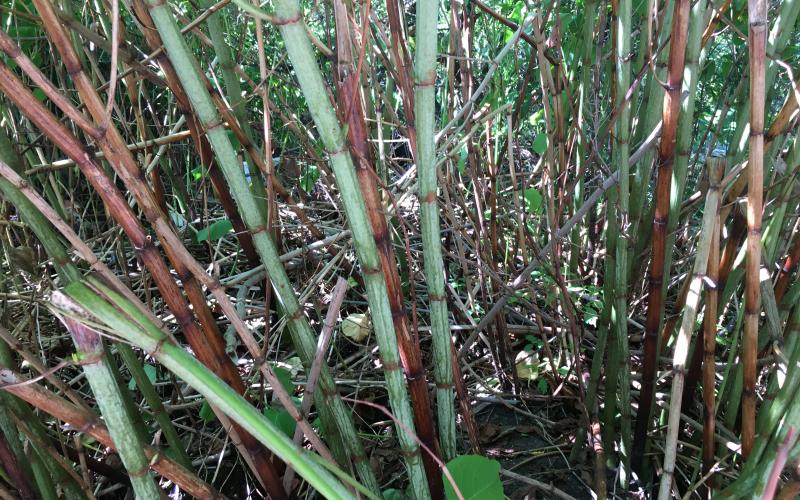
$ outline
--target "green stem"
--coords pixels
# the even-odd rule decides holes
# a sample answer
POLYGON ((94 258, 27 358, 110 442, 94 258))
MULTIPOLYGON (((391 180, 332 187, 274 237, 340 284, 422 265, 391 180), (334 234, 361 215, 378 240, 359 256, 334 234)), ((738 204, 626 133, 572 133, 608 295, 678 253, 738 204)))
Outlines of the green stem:
POLYGON ((455 457, 457 452, 455 421, 453 374, 450 351, 451 340, 444 279, 445 275, 442 253, 441 232, 438 208, 438 184, 435 154, 435 97, 438 11, 439 3, 435 0, 418 0, 417 7, 415 78, 415 126, 417 134, 419 194, 425 275, 430 303, 431 328, 437 403, 438 428, 443 458, 446 462, 455 457))

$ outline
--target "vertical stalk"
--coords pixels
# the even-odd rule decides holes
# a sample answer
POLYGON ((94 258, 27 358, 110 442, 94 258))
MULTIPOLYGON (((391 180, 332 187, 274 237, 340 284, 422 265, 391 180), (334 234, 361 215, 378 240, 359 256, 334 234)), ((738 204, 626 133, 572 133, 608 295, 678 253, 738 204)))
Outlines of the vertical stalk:
POLYGON ((355 249, 362 269, 368 300, 372 314, 392 410, 403 428, 398 428, 398 437, 404 454, 412 491, 416 498, 423 499, 430 496, 418 444, 409 433, 416 432, 407 391, 407 385, 400 368, 400 358, 392 320, 391 308, 380 259, 371 228, 352 159, 346 147, 340 124, 334 112, 307 33, 303 24, 303 17, 298 4, 295 0, 276 0, 274 4, 275 10, 275 21, 283 38, 299 83, 330 160, 353 237, 355 249))
POLYGON ((681 83, 683 73, 690 4, 689 0, 675 0, 672 25, 668 66, 667 90, 665 96, 662 116, 663 121, 658 158, 654 216, 652 228, 652 259, 649 276, 648 308, 645 328, 644 351, 642 362, 642 385, 632 451, 632 463, 640 474, 644 465, 643 457, 654 394, 654 385, 657 366, 658 333, 662 318, 661 309, 663 297, 662 286, 666 248, 666 226, 668 218, 677 127, 680 104, 681 83))
POLYGON ((441 231, 438 208, 438 180, 435 155, 435 88, 437 69, 437 50, 439 1, 435 0, 419 0, 417 4, 416 49, 414 69, 415 85, 415 126, 417 133, 417 156, 422 239, 425 274, 429 297, 434 359, 434 373, 436 388, 438 427, 443 457, 446 462, 455 457, 457 450, 456 445, 453 379, 450 350, 451 339, 445 288, 445 274, 442 254, 441 231))
POLYGON ((620 428, 620 480, 624 489, 629 482, 631 426, 630 383, 630 365, 628 341, 627 304, 627 284, 629 224, 629 208, 630 100, 625 101, 625 95, 630 84, 631 16, 631 0, 619 0, 611 3, 614 10, 616 97, 614 108, 618 113, 613 140, 612 161, 619 171, 618 198, 618 232, 616 251, 616 274, 614 300, 616 339, 615 349, 619 365, 618 369, 621 419, 620 428))
POLYGON ((710 183, 704 209, 695 259, 692 271, 692 279, 685 309, 673 356, 673 376, 662 477, 658 496, 659 500, 668 500, 671 495, 675 469, 678 435, 680 428, 682 397, 686 373, 686 365, 693 329, 699 306, 703 281, 705 277, 719 205, 720 193, 720 181, 724 160, 717 158, 710 158, 707 163, 710 183))
MULTIPOLYGON (((698 79, 700 66, 702 34, 706 24, 706 0, 699 0, 692 5, 687 36, 684 78, 681 91, 686 95, 681 104, 681 109, 677 127, 675 155, 667 230, 666 248, 670 249, 674 247, 676 239, 676 233, 680 220, 680 213, 689 165, 689 155, 694 137, 694 114, 698 79)), ((674 319, 667 320, 660 336, 663 350, 665 341, 671 335, 685 300, 685 293, 681 293, 673 309, 674 319)), ((665 256, 663 284, 662 289, 666 292, 670 277, 673 252, 667 252, 665 256)), ((687 279, 683 292, 688 289, 689 278, 687 279)))
MULTIPOLYGON (((653 169, 652 167, 656 153, 651 148, 643 154, 634 172, 630 196, 630 220, 631 225, 630 234, 637 235, 637 239, 631 239, 629 243, 634 245, 632 255, 640 255, 649 244, 649 228, 645 222, 649 212, 646 208, 646 194, 649 188, 653 169)), ((641 120, 637 126, 634 143, 640 143, 648 137, 658 124, 663 115, 659 111, 663 105, 665 89, 661 82, 666 78, 666 64, 668 56, 666 50, 660 50, 657 55, 654 63, 655 71, 647 80, 644 91, 645 97, 644 108, 640 114, 641 120)), ((663 6, 660 32, 655 44, 656 48, 660 47, 667 41, 671 31, 673 8, 673 0, 667 0, 663 6)), ((633 269, 637 259, 631 259, 631 269, 633 269)))
MULTIPOLYGON (((703 327, 703 400, 704 404, 703 413, 703 433, 702 472, 704 476, 710 473, 715 463, 715 427, 716 423, 715 396, 716 375, 715 362, 718 299, 719 295, 718 282, 719 277, 720 229, 719 213, 717 213, 715 226, 711 238, 707 276, 711 283, 706 292, 706 302, 703 327)), ((706 483, 709 492, 713 489, 715 482, 713 474, 708 479, 706 483)), ((699 349, 698 345, 695 349, 699 349)))
MULTIPOLYGON (((215 54, 218 59, 228 100, 233 116, 250 142, 254 143, 254 136, 248 120, 239 77, 235 71, 236 64, 231 53, 231 49, 225 39, 225 33, 223 25, 225 18, 223 14, 225 9, 221 9, 207 18, 207 25, 215 54)), ((266 192, 260 175, 252 175, 251 180, 251 189, 256 197, 264 197, 266 192)), ((245 150, 245 158, 249 158, 251 166, 255 164, 252 152, 245 150)), ((265 217, 268 213, 266 204, 260 204, 259 208, 265 217)), ((271 160, 272 150, 267 150, 264 154, 271 160)), ((215 3, 211 1, 205 1, 206 9, 215 3)), ((235 11, 235 7, 228 6, 229 13, 231 9, 235 11)), ((235 12, 231 12, 231 17, 235 17, 235 12)))
MULTIPOLYGON (((578 178, 575 185, 574 198, 573 204, 575 208, 582 202, 584 197, 583 176, 591 163, 589 159, 591 145, 588 141, 590 129, 586 115, 590 116, 591 76, 591 61, 594 48, 594 39, 593 35, 597 16, 597 0, 589 0, 584 2, 583 20, 584 24, 582 34, 584 42, 581 55, 581 73, 578 94, 577 115, 574 122, 578 132, 578 153, 576 159, 576 167, 578 178)), ((573 246, 569 268, 574 275, 578 275, 578 261, 580 256, 581 226, 577 226, 572 232, 570 238, 573 246)))
POLYGON ((748 0, 748 43, 750 67, 750 124, 747 223, 748 229, 745 274, 745 306, 744 333, 742 341, 743 381, 742 418, 742 454, 746 459, 754 446, 756 403, 755 397, 757 345, 760 304, 761 224, 763 204, 764 125, 767 17, 767 0, 748 0))
MULTIPOLYGON (((377 186, 371 151, 368 144, 368 135, 364 104, 360 90, 360 74, 358 70, 363 64, 363 58, 370 36, 369 32, 362 32, 360 50, 354 50, 350 17, 344 2, 334 0, 337 43, 337 89, 341 105, 339 114, 347 125, 347 139, 355 165, 360 188, 386 286, 392 322, 398 346, 401 363, 407 377, 415 424, 419 440, 437 455, 439 448, 435 435, 434 423, 428 392, 428 386, 419 346, 411 332, 405 310, 404 297, 397 263, 394 253, 385 210, 377 186), (354 61, 354 53, 358 55, 358 62, 354 61)), ((433 455, 426 454, 422 457, 431 491, 437 496, 443 492, 442 478, 433 455)))

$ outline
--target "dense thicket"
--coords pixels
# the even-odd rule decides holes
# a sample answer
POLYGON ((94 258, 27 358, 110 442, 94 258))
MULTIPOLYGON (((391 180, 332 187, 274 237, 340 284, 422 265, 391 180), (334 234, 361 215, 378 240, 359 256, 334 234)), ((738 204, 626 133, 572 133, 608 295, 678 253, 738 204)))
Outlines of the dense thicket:
POLYGON ((799 116, 800 0, 611 0, 400 2, 201 0, 6 0, 0 7, 0 492, 3 499, 217 497, 437 498, 794 497, 800 493, 800 404, 800 323, 799 116))

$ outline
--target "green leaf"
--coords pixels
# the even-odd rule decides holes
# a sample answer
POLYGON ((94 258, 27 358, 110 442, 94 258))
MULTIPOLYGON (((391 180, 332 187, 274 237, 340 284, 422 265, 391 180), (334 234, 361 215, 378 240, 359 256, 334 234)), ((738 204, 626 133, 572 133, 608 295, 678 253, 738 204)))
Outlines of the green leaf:
MULTIPOLYGON (((147 377, 151 383, 155 383, 157 376, 157 371, 155 366, 148 364, 143 365, 143 369, 147 377)), ((137 387, 135 380, 131 379, 128 384, 128 390, 133 390, 137 387)))
POLYGON ((526 212, 531 213, 539 213, 541 209, 542 203, 542 197, 540 193, 534 188, 526 188, 523 193, 526 208, 526 212))
POLYGON ((212 422, 216 417, 210 405, 207 401, 204 401, 199 413, 200 418, 206 423, 212 422))
POLYGON ((202 166, 199 166, 191 170, 190 175, 191 175, 193 180, 197 181, 201 180, 204 174, 204 170, 202 166))
POLYGON ((294 385, 292 379, 292 375, 290 371, 284 368, 277 366, 273 366, 273 372, 280 383, 283 386, 287 393, 292 394, 294 391, 294 385))
POLYGON ((468 150, 466 146, 463 146, 459 152, 459 155, 457 165, 458 170, 461 175, 465 175, 466 166, 466 162, 468 155, 468 150))
POLYGON ((96 442, 97 444, 97 440, 87 434, 80 434, 80 441, 81 445, 88 448, 88 447, 92 447, 96 442))
POLYGON ((546 134, 539 133, 535 137, 532 146, 534 150, 538 155, 542 155, 546 151, 547 145, 547 138, 546 134))
POLYGON ((295 421, 288 412, 288 411, 282 408, 268 407, 263 410, 264 416, 273 424, 290 438, 292 438, 294 434, 297 425, 295 421))
POLYGON ((226 218, 217 221, 213 223, 208 227, 198 231, 196 236, 197 242, 210 241, 214 241, 218 240, 234 229, 230 220, 226 218))
POLYGON ((548 392, 549 386, 547 382, 544 378, 540 378, 537 384, 537 389, 540 394, 547 394, 548 392))
POLYGON ((542 349, 544 346, 544 342, 538 337, 531 335, 527 335, 525 338, 532 348, 537 349, 542 349))
POLYGON ((531 126, 536 127, 544 128, 545 125, 544 120, 544 110, 545 109, 541 108, 529 117, 528 121, 531 126))
MULTIPOLYGON (((477 455, 463 455, 455 458, 447 464, 447 468, 465 500, 497 500, 504 499, 503 486, 499 476, 500 466, 499 462, 477 455)), ((448 500, 454 500, 458 498, 447 477, 443 475, 443 479, 445 490, 445 495, 448 500)))

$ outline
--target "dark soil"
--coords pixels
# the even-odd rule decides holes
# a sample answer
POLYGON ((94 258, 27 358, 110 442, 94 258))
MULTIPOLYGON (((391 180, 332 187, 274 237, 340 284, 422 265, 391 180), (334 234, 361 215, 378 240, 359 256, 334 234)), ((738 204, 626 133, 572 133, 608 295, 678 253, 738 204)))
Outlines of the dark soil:
MULTIPOLYGON (((588 485, 592 480, 587 472, 591 468, 571 465, 567 462, 574 438, 574 431, 578 426, 578 413, 566 404, 550 403, 525 406, 521 403, 483 402, 475 406, 481 442, 486 456, 499 461, 503 471, 509 471, 555 487, 576 499, 592 499, 588 485)), ((551 493, 516 479, 501 475, 504 485, 505 494, 512 499, 545 499, 558 498, 551 493)))

